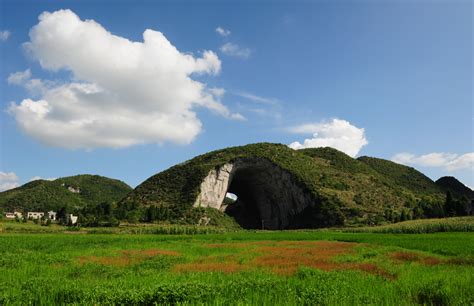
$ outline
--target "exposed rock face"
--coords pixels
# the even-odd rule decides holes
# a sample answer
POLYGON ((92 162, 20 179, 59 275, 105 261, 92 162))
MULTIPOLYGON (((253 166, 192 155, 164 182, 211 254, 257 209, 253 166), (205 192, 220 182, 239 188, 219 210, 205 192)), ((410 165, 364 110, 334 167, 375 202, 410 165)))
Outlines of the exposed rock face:
POLYGON ((245 228, 260 228, 273 229, 296 228, 297 216, 315 201, 311 193, 305 191, 297 185, 291 174, 266 159, 258 158, 240 159, 224 165, 218 169, 211 170, 201 185, 201 191, 195 202, 194 207, 209 207, 222 210, 232 216, 245 228), (227 191, 236 194, 238 198, 236 202, 227 207, 223 202, 227 191))
POLYGON ((234 167, 234 164, 226 164, 218 169, 211 170, 208 175, 201 184, 201 191, 193 207, 208 207, 225 210, 221 208, 230 183, 232 178, 231 174, 234 167))

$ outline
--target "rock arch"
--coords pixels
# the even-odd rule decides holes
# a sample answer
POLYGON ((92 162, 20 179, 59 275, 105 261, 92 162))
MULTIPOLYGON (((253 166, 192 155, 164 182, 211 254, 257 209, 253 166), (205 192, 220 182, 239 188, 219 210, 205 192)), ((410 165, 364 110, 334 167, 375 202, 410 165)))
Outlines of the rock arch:
POLYGON ((193 207, 209 207, 221 210, 234 217, 243 228, 283 229, 300 227, 298 223, 298 216, 315 202, 314 196, 299 185, 292 174, 266 159, 262 158, 241 158, 210 171, 200 185, 200 192, 193 207), (224 204, 224 199, 227 192, 235 193, 238 197, 236 202, 228 206, 224 204))

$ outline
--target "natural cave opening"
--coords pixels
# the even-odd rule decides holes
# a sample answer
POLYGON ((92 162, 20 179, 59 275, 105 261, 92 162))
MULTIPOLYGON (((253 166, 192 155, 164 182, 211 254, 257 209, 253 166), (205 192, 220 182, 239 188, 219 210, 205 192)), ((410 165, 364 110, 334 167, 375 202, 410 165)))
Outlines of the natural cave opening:
POLYGON ((277 229, 296 228, 300 227, 299 222, 301 212, 313 202, 311 195, 298 186, 291 175, 276 165, 266 160, 260 159, 246 159, 235 162, 229 174, 229 178, 227 192, 235 195, 236 199, 234 203, 225 200, 221 209, 234 218, 243 228, 250 229, 277 229))
POLYGON ((312 217, 315 213, 319 215, 320 201, 316 199, 312 193, 299 182, 293 174, 267 159, 259 158, 241 158, 211 170, 201 183, 200 192, 193 207, 208 207, 218 209, 233 217, 245 229, 269 229, 273 230, 280 229, 317 227, 321 221, 313 222, 318 219, 312 217), (230 201, 229 196, 236 200, 230 201))

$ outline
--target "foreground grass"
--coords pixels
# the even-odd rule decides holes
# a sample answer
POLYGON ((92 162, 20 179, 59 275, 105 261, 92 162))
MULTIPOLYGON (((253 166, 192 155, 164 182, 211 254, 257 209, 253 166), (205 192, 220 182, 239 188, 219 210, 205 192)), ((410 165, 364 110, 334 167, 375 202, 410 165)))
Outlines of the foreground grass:
POLYGON ((27 223, 12 221, 4 221, 0 223, 0 233, 26 233, 35 234, 40 233, 44 234, 49 233, 68 233, 73 232, 83 234, 157 234, 178 235, 182 234, 189 235, 223 233, 235 231, 237 229, 212 226, 182 225, 166 224, 147 224, 143 223, 139 224, 122 224, 118 227, 86 227, 64 226, 57 224, 52 224, 48 226, 42 226, 29 221, 27 223))
POLYGON ((372 227, 354 228, 348 229, 345 231, 358 232, 385 233, 424 233, 447 232, 474 232, 474 216, 468 216, 466 217, 456 217, 436 219, 424 219, 407 221, 398 223, 380 226, 372 227))
POLYGON ((473 261, 474 233, 442 233, 418 235, 297 231, 279 232, 243 232, 201 235, 77 235, 60 233, 44 234, 0 234, 0 304, 149 304, 260 304, 267 305, 310 304, 373 304, 413 304, 464 305, 474 302, 472 291, 474 270, 473 261))

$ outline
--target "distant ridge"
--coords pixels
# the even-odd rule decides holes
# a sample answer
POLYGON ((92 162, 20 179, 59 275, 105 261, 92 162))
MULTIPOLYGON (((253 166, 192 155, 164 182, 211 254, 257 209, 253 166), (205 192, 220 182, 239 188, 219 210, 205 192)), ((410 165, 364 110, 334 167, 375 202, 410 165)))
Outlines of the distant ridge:
POLYGON ((19 187, 9 190, 0 193, 0 206, 4 211, 11 210, 25 210, 34 211, 57 210, 65 206, 69 208, 76 209, 82 208, 89 205, 95 205, 107 201, 118 201, 133 189, 122 181, 96 175, 77 175, 68 177, 59 178, 52 181, 46 180, 36 180, 25 184, 19 187))
POLYGON ((454 177, 450 176, 445 176, 440 178, 436 181, 436 185, 440 187, 444 192, 450 191, 455 198, 462 198, 463 196, 469 199, 474 200, 474 191, 470 189, 470 188, 466 186, 454 177))

